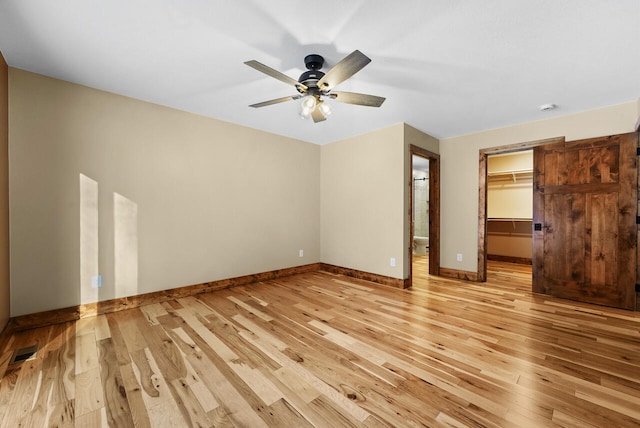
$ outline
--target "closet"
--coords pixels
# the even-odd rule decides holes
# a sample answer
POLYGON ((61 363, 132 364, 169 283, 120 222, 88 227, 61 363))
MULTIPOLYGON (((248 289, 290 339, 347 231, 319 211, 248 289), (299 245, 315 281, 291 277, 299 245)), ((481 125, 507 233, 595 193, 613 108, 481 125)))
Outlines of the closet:
POLYGON ((532 226, 533 204, 533 150, 488 156, 487 168, 487 259, 517 263, 531 264, 532 256, 532 226))

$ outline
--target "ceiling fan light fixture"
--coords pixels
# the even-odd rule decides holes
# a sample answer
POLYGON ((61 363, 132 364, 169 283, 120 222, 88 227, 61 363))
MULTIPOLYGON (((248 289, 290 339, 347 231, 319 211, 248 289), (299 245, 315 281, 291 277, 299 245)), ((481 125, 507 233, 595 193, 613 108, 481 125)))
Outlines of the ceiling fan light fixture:
POLYGON ((299 114, 301 119, 304 119, 302 120, 309 118, 311 111, 307 109, 303 108, 302 107, 299 114))
POLYGON ((318 107, 318 108, 324 117, 327 118, 332 112, 331 107, 327 104, 321 101, 318 107))
POLYGON ((317 102, 315 97, 311 95, 309 95, 304 97, 302 103, 301 102, 302 109, 306 109, 310 111, 314 111, 312 110, 315 109, 316 105, 317 102))
POLYGON ((311 95, 303 97, 301 105, 300 118, 304 119, 308 118, 315 109, 317 104, 317 101, 315 97, 311 95))

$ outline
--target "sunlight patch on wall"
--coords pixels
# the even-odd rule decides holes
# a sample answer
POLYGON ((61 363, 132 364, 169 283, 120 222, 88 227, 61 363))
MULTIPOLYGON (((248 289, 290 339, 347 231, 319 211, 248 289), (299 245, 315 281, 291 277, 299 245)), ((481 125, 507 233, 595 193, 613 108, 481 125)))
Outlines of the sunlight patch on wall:
POLYGON ((98 301, 99 293, 99 289, 91 285, 100 280, 99 273, 99 263, 98 259, 99 251, 98 226, 98 183, 85 175, 79 174, 80 190, 80 284, 81 304, 93 303, 98 301))
POLYGON ((115 298, 136 295, 138 294, 138 255, 137 220, 137 204, 121 195, 114 193, 114 234, 115 268, 115 298))

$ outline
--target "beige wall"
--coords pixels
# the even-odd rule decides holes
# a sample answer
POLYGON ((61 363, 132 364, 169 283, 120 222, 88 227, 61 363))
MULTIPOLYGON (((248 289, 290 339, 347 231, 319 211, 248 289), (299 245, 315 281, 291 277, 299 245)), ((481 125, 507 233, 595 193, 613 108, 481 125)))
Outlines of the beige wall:
POLYGON ((10 114, 12 248, 12 316, 60 308, 321 261, 401 279, 408 277, 409 209, 410 143, 437 153, 438 141, 404 123, 322 147, 166 108, 10 68, 11 109, 10 114), (92 288, 99 274, 103 288, 92 288), (392 257, 396 259, 396 267, 389 266, 392 257))
POLYGON ((477 272, 478 220, 478 179, 479 149, 494 147, 555 137, 565 136, 567 141, 613 134, 632 132, 637 117, 638 106, 635 101, 605 108, 502 128, 483 132, 440 140, 441 170, 441 267, 473 272, 477 272), (456 262, 456 253, 464 254, 462 262, 456 262))
POLYGON ((413 144, 437 153, 439 148, 437 140, 405 124, 398 124, 387 128, 322 146, 321 154, 321 260, 326 263, 400 279, 408 278, 409 266, 408 249, 410 245, 409 228, 409 195, 410 163, 409 145, 413 144), (390 266, 390 258, 395 258, 396 267, 390 266))
POLYGON ((319 225, 320 201, 320 146, 306 143, 56 80, 11 68, 9 72, 10 108, 11 286, 12 316, 77 305, 81 302, 109 299, 311 263, 320 261, 319 225), (91 288, 92 275, 102 274, 103 288, 91 288), (299 259, 298 250, 304 249, 304 257, 299 259))
POLYGON ((384 129, 321 146, 321 260, 326 263, 401 279, 404 272, 402 260, 404 251, 403 224, 403 125, 399 124, 384 129), (390 267, 390 258, 396 258, 396 267, 390 267))
POLYGON ((10 292, 9 269, 9 215, 8 162, 8 67, 0 51, 0 331, 4 328, 10 315, 10 292))

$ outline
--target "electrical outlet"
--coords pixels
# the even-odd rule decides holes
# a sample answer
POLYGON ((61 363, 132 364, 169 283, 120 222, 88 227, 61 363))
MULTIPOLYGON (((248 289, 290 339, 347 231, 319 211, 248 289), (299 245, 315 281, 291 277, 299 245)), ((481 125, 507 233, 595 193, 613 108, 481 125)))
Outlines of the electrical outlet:
POLYGON ((396 265, 396 259, 394 258, 390 258, 390 265, 391 267, 395 267, 396 265))
POLYGON ((96 275, 91 277, 91 287, 95 289, 96 288, 101 288, 102 286, 102 276, 100 275, 96 275))
POLYGON ((457 262, 462 262, 463 258, 461 253, 457 253, 456 258, 457 262))
POLYGON ((299 257, 304 257, 304 253, 303 249, 300 249, 299 252, 299 257))

